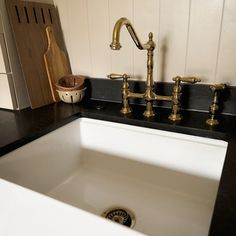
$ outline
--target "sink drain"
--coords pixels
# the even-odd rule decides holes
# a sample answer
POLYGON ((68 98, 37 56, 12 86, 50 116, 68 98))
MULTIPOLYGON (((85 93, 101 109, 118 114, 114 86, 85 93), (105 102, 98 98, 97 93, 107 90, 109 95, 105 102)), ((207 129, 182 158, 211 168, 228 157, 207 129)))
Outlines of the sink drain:
POLYGON ((102 212, 102 216, 113 221, 131 228, 133 228, 135 224, 135 217, 133 213, 129 210, 122 207, 112 207, 114 208, 110 208, 103 213, 102 212))

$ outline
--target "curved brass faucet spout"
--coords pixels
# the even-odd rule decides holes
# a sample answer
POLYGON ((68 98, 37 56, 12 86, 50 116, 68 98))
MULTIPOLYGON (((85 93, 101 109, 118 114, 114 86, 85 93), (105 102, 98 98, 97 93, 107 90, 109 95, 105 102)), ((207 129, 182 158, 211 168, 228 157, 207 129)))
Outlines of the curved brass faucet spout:
POLYGON ((140 50, 147 49, 148 49, 152 46, 148 44, 141 44, 141 43, 131 23, 128 19, 123 17, 124 18, 120 18, 116 23, 113 30, 112 41, 112 42, 110 45, 111 49, 115 50, 119 50, 121 48, 120 39, 120 32, 123 25, 125 25, 135 44, 140 50))
POLYGON ((153 52, 155 48, 155 43, 153 40, 153 33, 149 32, 148 39, 147 43, 143 44, 140 41, 132 25, 128 19, 126 18, 120 18, 116 23, 113 30, 112 41, 110 45, 111 49, 115 50, 119 50, 121 48, 120 41, 120 34, 122 26, 125 25, 129 33, 138 49, 143 50, 147 50, 147 72, 146 85, 146 89, 145 93, 133 93, 129 91, 129 86, 127 80, 128 79, 123 76, 119 75, 119 79, 121 76, 123 79, 122 95, 123 97, 123 107, 120 111, 124 114, 127 114, 131 112, 131 110, 128 103, 128 99, 131 98, 140 98, 145 99, 146 103, 146 111, 144 112, 144 116, 149 117, 154 116, 154 113, 152 109, 152 104, 153 102, 157 97, 153 90, 154 85, 153 76, 153 52))
POLYGON ((144 93, 135 93, 130 91, 129 88, 128 78, 131 78, 125 74, 112 74, 108 77, 112 79, 123 78, 122 93, 122 98, 123 106, 120 113, 127 114, 133 112, 129 105, 129 98, 135 98, 144 99, 146 103, 146 109, 143 114, 146 117, 151 117, 155 115, 153 108, 153 101, 157 100, 166 101, 172 102, 172 111, 169 117, 170 120, 174 121, 178 121, 182 119, 180 112, 181 82, 193 83, 200 82, 200 79, 193 77, 182 77, 178 76, 173 79, 175 81, 175 85, 173 89, 172 95, 169 96, 159 95, 154 92, 153 69, 153 59, 155 46, 155 42, 153 40, 153 34, 151 31, 148 35, 148 42, 142 45, 132 25, 128 19, 123 17, 118 20, 115 25, 113 30, 112 41, 110 45, 111 49, 115 50, 119 50, 121 48, 120 39, 120 34, 122 26, 125 25, 134 42, 138 49, 143 50, 147 50, 147 67, 146 88, 144 93))

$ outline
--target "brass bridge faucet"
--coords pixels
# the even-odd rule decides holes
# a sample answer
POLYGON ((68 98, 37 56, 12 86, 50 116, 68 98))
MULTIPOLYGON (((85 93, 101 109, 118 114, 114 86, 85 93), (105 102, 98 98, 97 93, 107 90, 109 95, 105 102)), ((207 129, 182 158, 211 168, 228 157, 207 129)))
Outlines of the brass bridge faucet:
POLYGON ((142 44, 140 41, 130 21, 126 18, 120 18, 116 23, 113 30, 112 42, 110 46, 112 50, 118 50, 121 48, 120 39, 120 32, 123 25, 125 25, 135 44, 140 50, 147 50, 147 68, 146 91, 143 93, 136 93, 129 91, 129 87, 128 80, 130 76, 126 74, 111 74, 107 76, 111 79, 123 79, 122 94, 123 106, 120 113, 127 114, 132 112, 129 103, 128 98, 140 98, 145 100, 146 104, 146 108, 143 114, 146 117, 151 117, 155 115, 153 108, 153 101, 168 101, 172 102, 172 111, 169 117, 170 120, 174 121, 181 120, 180 109, 181 83, 182 82, 195 83, 200 81, 200 79, 193 77, 182 77, 182 78, 178 76, 173 79, 175 83, 172 94, 171 96, 158 95, 153 91, 154 87, 153 74, 153 52, 155 48, 155 43, 153 40, 153 34, 151 31, 148 36, 149 38, 146 44, 142 44))

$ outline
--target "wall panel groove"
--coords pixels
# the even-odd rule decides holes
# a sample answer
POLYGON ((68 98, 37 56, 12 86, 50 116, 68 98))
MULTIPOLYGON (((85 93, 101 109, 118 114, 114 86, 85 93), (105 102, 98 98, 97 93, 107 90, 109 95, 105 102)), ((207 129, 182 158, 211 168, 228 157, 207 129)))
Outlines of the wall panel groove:
POLYGON ((234 0, 225 0, 224 15, 222 25, 222 30, 220 46, 219 53, 218 63, 216 77, 216 82, 219 83, 228 83, 231 85, 236 85, 236 67, 235 65, 236 51, 236 1, 234 0))
POLYGON ((125 73, 133 75, 137 79, 142 80, 146 80, 146 52, 137 49, 125 27, 122 30, 120 39, 122 47, 119 51, 112 51, 109 46, 111 42, 113 28, 116 21, 121 17, 127 17, 132 23, 142 43, 146 43, 148 39, 147 35, 151 30, 154 34, 154 39, 157 45, 154 54, 154 81, 170 82, 175 75, 192 75, 202 77, 204 83, 228 82, 232 85, 236 85, 236 78, 235 80, 236 69, 234 61, 236 53, 236 4, 235 0, 148 0, 121 0, 117 1, 113 0, 72 0, 68 1, 60 0, 53 0, 58 7, 62 24, 63 32, 71 62, 73 72, 83 74, 94 77, 104 77, 111 72, 116 73, 125 73))
POLYGON ((207 83, 210 81, 214 82, 215 71, 215 67, 217 58, 218 42, 220 33, 220 27, 222 14, 223 0, 197 0, 192 1, 191 8, 190 28, 189 35, 189 39, 187 59, 186 74, 189 75, 196 75, 202 77, 202 82, 207 83))
POLYGON ((91 64, 92 70, 89 76, 96 77, 105 77, 111 67, 110 53, 109 44, 110 39, 109 38, 109 27, 108 0, 99 0, 101 1, 93 0, 87 0, 88 14, 89 41, 90 45, 91 60, 91 64))
MULTIPOLYGON (((133 62, 132 58, 133 44, 132 40, 128 32, 124 27, 122 30, 121 34, 120 41, 122 48, 119 50, 111 50, 112 64, 112 71, 107 72, 109 73, 113 72, 116 73, 125 73, 133 75, 133 62)), ((132 20, 133 4, 133 0, 120 0, 118 1, 110 0, 110 23, 111 21, 110 30, 112 32, 113 30, 113 26, 114 28, 115 23, 119 18, 124 17, 129 18, 127 19, 132 20)), ((110 41, 107 46, 109 47, 110 41)), ((111 34, 110 37, 112 36, 112 33, 111 34)))
MULTIPOLYGON (((148 37, 149 32, 153 32, 153 39, 156 43, 156 48, 154 51, 154 80, 157 80, 157 64, 158 46, 159 46, 157 42, 158 28, 158 18, 159 18, 157 5, 158 7, 158 1, 154 0, 146 0, 145 3, 141 0, 135 0, 134 7, 134 14, 133 25, 139 38, 142 43, 146 43, 147 42, 149 38, 148 37)), ((146 66, 147 56, 147 51, 145 50, 139 50, 133 43, 134 51, 134 74, 135 78, 141 80, 145 80, 147 76, 146 66)))
POLYGON ((86 5, 85 3, 86 9, 86 21, 88 32, 88 40, 89 56, 91 68, 91 72, 93 76, 93 70, 94 70, 93 66, 92 51, 91 41, 93 40, 91 30, 89 18, 89 15, 90 17, 93 13, 92 12, 90 13, 88 8, 89 0, 86 0, 86 5))
POLYGON ((188 33, 189 0, 180 0, 176 1, 168 0, 161 0, 160 9, 160 25, 159 46, 158 73, 159 81, 165 82, 167 81, 171 81, 174 76, 179 75, 183 75, 185 67, 186 45, 188 33))
POLYGON ((218 41, 217 50, 216 62, 215 67, 214 82, 217 83, 217 79, 216 79, 218 68, 219 61, 220 47, 221 43, 222 31, 223 24, 224 14, 225 4, 225 0, 223 0, 223 4, 221 16, 220 29, 219 37, 218 41))
POLYGON ((184 70, 184 76, 186 76, 187 66, 187 60, 189 41, 190 26, 191 12, 192 0, 189 0, 189 7, 188 22, 187 36, 186 43, 186 47, 185 56, 185 60, 184 58, 185 62, 183 63, 185 63, 184 70))

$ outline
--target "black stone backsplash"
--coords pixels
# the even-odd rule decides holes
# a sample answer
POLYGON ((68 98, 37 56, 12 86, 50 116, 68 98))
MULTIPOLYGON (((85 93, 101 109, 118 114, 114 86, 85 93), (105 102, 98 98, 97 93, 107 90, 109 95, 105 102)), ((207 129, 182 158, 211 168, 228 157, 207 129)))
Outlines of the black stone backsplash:
MULTIPOLYGON (((208 112, 210 106, 212 101, 213 94, 209 87, 209 84, 182 84, 182 98, 181 96, 182 109, 186 110, 190 110, 203 111, 208 112)), ((86 97, 91 99, 108 101, 115 102, 122 102, 121 92, 122 84, 122 80, 99 79, 97 78, 87 78, 86 81, 87 90, 86 93, 86 97)), ((225 90, 221 92, 219 102, 220 109, 220 113, 236 115, 236 86, 228 86, 225 90)), ((154 91, 159 95, 171 95, 174 83, 156 82, 154 91)), ((145 81, 129 81, 130 90, 139 93, 145 91, 145 81)), ((172 103, 168 102, 155 102, 153 106, 160 106, 170 108, 172 103)), ((144 100, 136 99, 131 99, 130 102, 132 104, 145 104, 144 100)))

